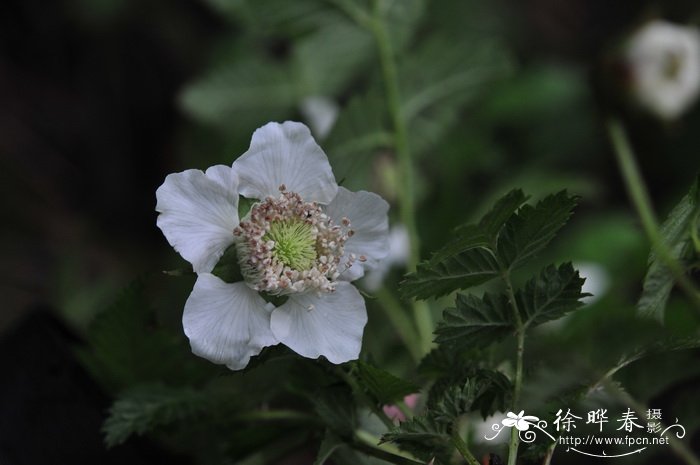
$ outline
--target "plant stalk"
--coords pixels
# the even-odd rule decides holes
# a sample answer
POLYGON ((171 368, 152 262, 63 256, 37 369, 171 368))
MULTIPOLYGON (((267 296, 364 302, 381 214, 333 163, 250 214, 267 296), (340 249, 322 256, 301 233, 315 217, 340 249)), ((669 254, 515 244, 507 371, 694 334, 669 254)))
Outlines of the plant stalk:
POLYGON ((459 429, 456 423, 453 427, 453 432, 451 438, 452 443, 460 454, 467 462, 470 465, 480 465, 479 461, 477 460, 468 448, 467 444, 464 441, 459 434, 459 429))
MULTIPOLYGON (((516 368, 514 380, 512 410, 517 412, 520 399, 520 394, 522 386, 523 372, 523 362, 525 339, 525 331, 526 329, 519 311, 515 297, 509 271, 504 269, 502 272, 502 278, 505 284, 509 302, 513 311, 514 319, 516 326, 517 349, 516 350, 516 368)), ((509 449, 508 465, 515 465, 517 460, 517 455, 519 444, 519 437, 517 428, 512 428, 509 449)))
POLYGON ((382 287, 375 294, 382 309, 391 322, 415 362, 419 361, 423 355, 422 350, 414 342, 419 339, 413 323, 401 304, 393 294, 393 293, 384 287, 382 287))
POLYGON ((672 273, 678 284, 692 302, 696 309, 700 310, 700 295, 692 282, 688 279, 682 266, 673 256, 671 252, 664 242, 660 232, 659 226, 653 211, 649 195, 637 165, 634 153, 623 126, 617 119, 609 119, 607 123, 607 129, 627 191, 641 221, 642 225, 655 253, 664 264, 672 273))
MULTIPOLYGON (((389 114, 393 128, 394 142, 394 147, 398 161, 399 175, 399 189, 400 193, 399 212, 401 221, 406 228, 409 236, 410 246, 410 253, 407 265, 408 272, 415 271, 420 257, 420 245, 415 216, 416 209, 414 188, 415 184, 415 176, 413 162, 409 148, 407 124, 402 109, 398 76, 395 60, 395 56, 382 14, 381 7, 381 0, 374 0, 374 12, 371 23, 371 27, 378 49, 381 68, 387 100, 389 114)), ((418 345, 422 353, 427 353, 430 349, 432 342, 433 323, 429 308, 425 302, 419 301, 413 301, 413 314, 419 336, 418 345)))

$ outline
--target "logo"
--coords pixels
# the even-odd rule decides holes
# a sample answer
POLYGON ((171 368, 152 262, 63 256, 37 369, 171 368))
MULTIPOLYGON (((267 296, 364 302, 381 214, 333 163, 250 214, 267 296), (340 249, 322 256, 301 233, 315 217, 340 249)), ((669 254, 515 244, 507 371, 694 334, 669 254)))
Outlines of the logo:
POLYGON ((679 423, 677 417, 672 425, 666 426, 662 423, 662 409, 648 409, 642 421, 631 408, 611 420, 606 409, 601 408, 587 412, 585 424, 583 416, 578 416, 567 408, 565 412, 560 408, 550 426, 548 422, 536 416, 526 415, 522 410, 518 414, 509 411, 500 423, 495 423, 490 427, 494 434, 483 438, 490 441, 499 436, 503 430, 515 428, 521 441, 525 443, 531 443, 537 440, 538 433, 542 433, 549 441, 567 446, 566 451, 597 458, 616 458, 641 453, 649 447, 668 445, 674 434, 676 439, 682 439, 686 433, 684 426, 679 423), (609 449, 614 449, 616 453, 609 453, 609 449), (581 426, 580 434, 576 429, 581 426))

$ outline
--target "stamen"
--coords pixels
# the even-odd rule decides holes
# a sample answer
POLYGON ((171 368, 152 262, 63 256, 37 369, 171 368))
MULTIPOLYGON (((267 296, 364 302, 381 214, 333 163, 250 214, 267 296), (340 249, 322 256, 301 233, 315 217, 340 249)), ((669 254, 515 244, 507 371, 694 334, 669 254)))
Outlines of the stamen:
POLYGON ((286 192, 286 186, 281 185, 279 198, 270 197, 252 206, 248 214, 234 231, 241 270, 245 279, 254 289, 276 295, 311 291, 334 292, 342 268, 351 266, 356 257, 352 256, 341 266, 345 242, 353 233, 348 218, 341 219, 342 226, 334 224, 316 202, 304 202, 298 193, 286 192))

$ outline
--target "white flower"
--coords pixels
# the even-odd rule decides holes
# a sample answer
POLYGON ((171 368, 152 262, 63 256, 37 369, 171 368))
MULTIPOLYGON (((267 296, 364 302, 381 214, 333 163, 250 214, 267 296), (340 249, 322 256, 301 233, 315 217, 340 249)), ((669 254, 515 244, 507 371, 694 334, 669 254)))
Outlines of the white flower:
POLYGON ((529 427, 532 422, 536 422, 540 419, 534 416, 525 416, 524 411, 520 411, 517 415, 513 412, 507 412, 507 418, 502 420, 502 424, 507 427, 514 427, 520 431, 527 431, 529 427))
POLYGON ((637 31, 630 39, 625 52, 625 57, 630 74, 633 95, 638 103, 652 113, 663 119, 674 119, 686 110, 694 101, 700 91, 700 33, 697 28, 680 26, 664 21, 652 21, 637 31))
POLYGON ((199 276, 185 305, 183 325, 195 354, 240 370, 264 347, 281 342, 305 357, 316 358, 322 355, 335 364, 358 358, 367 315, 363 298, 350 282, 362 276, 387 254, 388 204, 378 195, 364 191, 352 192, 337 185, 326 156, 302 123, 268 123, 254 132, 249 150, 233 163, 233 167, 215 166, 206 171, 190 170, 169 175, 157 191, 158 225, 172 246, 191 264, 199 276), (244 282, 227 283, 211 273, 226 249, 233 244, 236 248, 244 282), (238 218, 238 195, 257 200, 244 218, 238 218), (261 294, 287 298, 278 308, 265 300, 261 294))

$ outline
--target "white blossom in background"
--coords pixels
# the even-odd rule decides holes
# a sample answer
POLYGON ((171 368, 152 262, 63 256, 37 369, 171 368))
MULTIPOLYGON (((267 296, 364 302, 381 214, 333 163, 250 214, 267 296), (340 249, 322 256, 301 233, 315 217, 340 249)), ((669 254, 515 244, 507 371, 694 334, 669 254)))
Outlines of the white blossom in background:
POLYGON ((363 298, 350 282, 363 276, 366 270, 376 267, 388 251, 388 204, 378 195, 366 191, 352 192, 337 185, 326 156, 313 139, 308 128, 300 122, 268 123, 254 132, 249 150, 228 167, 219 165, 205 171, 191 170, 169 175, 156 192, 158 217, 157 223, 169 242, 193 267, 198 276, 192 292, 185 305, 183 327, 195 354, 234 369, 241 369, 265 347, 281 342, 302 356, 313 358, 324 356, 334 364, 358 358, 367 315, 363 298), (227 283, 211 273, 226 249, 235 244, 244 282, 227 283), (257 201, 243 219, 238 217, 238 195, 257 201), (260 293, 286 298, 285 302, 277 307, 265 300, 260 293))
POLYGON ((700 92, 700 31, 694 27, 686 27, 658 20, 648 23, 637 31, 629 40, 625 50, 625 61, 630 74, 632 95, 638 104, 654 115, 666 120, 676 119, 693 103, 700 92))
POLYGON ((311 96, 305 98, 301 103, 299 108, 302 115, 309 125, 314 136, 321 140, 325 139, 333 127, 337 119, 340 109, 337 103, 329 98, 321 96, 311 96))
POLYGON ((582 292, 592 294, 581 299, 585 304, 590 304, 600 299, 606 293, 610 286, 610 276, 606 269, 600 264, 593 262, 581 262, 575 264, 580 276, 585 279, 582 288, 582 292))
POLYGON ((362 283, 367 290, 373 292, 380 288, 386 275, 392 267, 406 265, 410 255, 410 240, 407 229, 402 225, 398 224, 390 228, 389 235, 389 248, 388 255, 383 259, 379 265, 367 273, 362 283))

